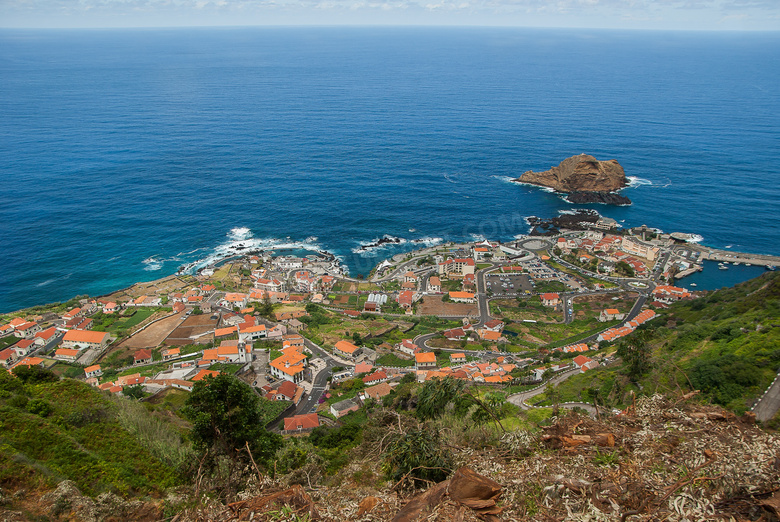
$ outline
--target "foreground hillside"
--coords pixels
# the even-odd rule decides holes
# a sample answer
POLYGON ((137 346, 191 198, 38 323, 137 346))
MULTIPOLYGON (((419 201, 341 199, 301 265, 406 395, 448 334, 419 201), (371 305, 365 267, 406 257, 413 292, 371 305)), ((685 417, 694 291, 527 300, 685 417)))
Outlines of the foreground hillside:
MULTIPOLYGON (((777 520, 780 500, 776 485, 780 482, 780 439, 721 409, 656 396, 639 398, 634 412, 600 421, 570 413, 538 429, 511 431, 488 445, 456 446, 445 433, 441 441, 450 457, 450 468, 459 470, 447 482, 421 482, 416 491, 405 488, 404 481, 386 480, 376 463, 382 447, 381 438, 400 433, 411 434, 416 427, 405 422, 389 424, 347 452, 351 463, 325 482, 318 481, 316 460, 284 475, 264 473, 251 479, 244 490, 233 497, 229 505, 211 495, 196 495, 194 487, 187 488, 188 502, 178 502, 175 509, 163 512, 163 502, 149 499, 136 505, 146 507, 147 511, 108 513, 94 509, 104 504, 82 497, 69 481, 38 501, 36 491, 24 494, 36 502, 37 514, 51 520, 153 520, 149 513, 179 521, 287 521, 402 520, 406 521, 547 520, 698 520, 718 518, 737 520, 777 520)), ((3 515, 5 520, 26 520, 21 516, 7 510, 3 515)), ((376 411, 375 418, 387 413, 376 411)))
MULTIPOLYGON (((140 404, 106 394, 75 380, 58 380, 51 372, 19 372, 19 379, 0 371, 0 485, 5 503, 12 505, 23 519, 39 511, 42 504, 38 496, 53 489, 64 480, 71 481, 73 487, 92 497, 104 496, 106 514, 129 509, 125 516, 135 519, 156 519, 156 511, 142 505, 120 507, 123 503, 120 498, 152 497, 161 498, 172 488, 181 483, 181 472, 186 464, 188 451, 180 435, 171 425, 152 415, 140 404)), ((50 515, 68 512, 68 502, 53 500, 49 504, 50 515)))

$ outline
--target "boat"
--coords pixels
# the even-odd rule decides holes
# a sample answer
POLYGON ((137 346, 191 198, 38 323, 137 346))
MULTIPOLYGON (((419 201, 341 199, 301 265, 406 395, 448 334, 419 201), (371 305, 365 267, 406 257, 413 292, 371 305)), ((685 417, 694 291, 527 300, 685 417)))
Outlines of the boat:
POLYGON ((728 266, 724 264, 719 264, 718 268, 721 270, 728 270, 728 266))
POLYGON ((775 271, 776 267, 773 265, 768 265, 767 264, 766 269, 771 271, 775 271))
POLYGON ((735 266, 737 266, 741 263, 737 262, 734 262, 732 264, 735 266))
POLYGON ((691 288, 692 287, 696 287, 698 285, 695 283, 690 283, 691 288))

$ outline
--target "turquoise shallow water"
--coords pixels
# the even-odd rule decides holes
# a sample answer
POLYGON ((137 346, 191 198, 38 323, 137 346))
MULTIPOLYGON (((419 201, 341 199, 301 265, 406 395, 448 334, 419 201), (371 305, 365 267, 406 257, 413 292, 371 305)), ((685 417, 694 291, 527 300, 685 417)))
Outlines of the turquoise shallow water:
POLYGON ((645 225, 700 234, 706 245, 780 255, 780 145, 780 36, 773 34, 624 32, 569 30, 386 28, 215 29, 78 31, 0 31, 0 239, 0 312, 83 293, 97 294, 174 272, 180 265, 204 263, 228 252, 232 244, 323 248, 340 255, 352 273, 365 273, 384 256, 447 239, 508 238, 527 232, 526 215, 546 216, 574 208, 555 195, 506 181, 529 169, 543 170, 571 155, 587 151, 601 159, 617 158, 637 183, 623 192, 635 202, 631 207, 592 206, 627 225, 645 225), (407 242, 366 252, 357 248, 388 233, 407 242))
POLYGON ((683 278, 679 281, 679 285, 694 290, 713 290, 725 287, 729 287, 752 278, 757 277, 767 271, 766 267, 739 265, 727 264, 727 270, 719 269, 718 263, 711 261, 705 261, 703 271, 692 274, 683 278))

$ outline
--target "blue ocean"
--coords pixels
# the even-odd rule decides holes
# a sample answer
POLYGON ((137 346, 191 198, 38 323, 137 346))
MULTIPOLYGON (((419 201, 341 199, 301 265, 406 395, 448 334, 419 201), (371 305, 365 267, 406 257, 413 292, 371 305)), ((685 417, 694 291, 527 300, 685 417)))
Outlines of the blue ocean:
POLYGON ((353 275, 368 272, 380 259, 427 244, 484 237, 504 240, 529 232, 526 216, 550 216, 577 208, 548 191, 508 182, 528 170, 544 170, 573 154, 590 153, 601 159, 618 159, 634 182, 623 192, 635 202, 631 207, 590 206, 628 226, 645 225, 700 235, 704 245, 780 255, 780 33, 706 33, 486 28, 234 28, 145 30, 0 30, 0 312, 87 294, 96 295, 214 261, 238 244, 280 249, 318 248, 338 254, 353 275), (388 234, 405 242, 366 251, 359 247, 388 234))

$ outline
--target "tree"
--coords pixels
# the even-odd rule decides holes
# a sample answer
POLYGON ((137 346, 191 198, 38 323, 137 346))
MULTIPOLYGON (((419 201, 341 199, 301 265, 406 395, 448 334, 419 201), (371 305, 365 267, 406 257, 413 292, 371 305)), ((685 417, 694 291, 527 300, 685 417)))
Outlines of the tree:
POLYGON ((623 261, 619 261, 616 265, 616 271, 628 277, 634 277, 635 274, 633 268, 627 262, 623 261))
POLYGON ((616 354, 623 359, 626 367, 629 378, 635 381, 650 369, 650 348, 647 342, 648 335, 646 331, 634 332, 636 333, 619 343, 616 354))
POLYGON ((235 460, 245 460, 248 456, 245 451, 247 443, 255 460, 264 461, 271 458, 282 443, 281 436, 267 432, 263 427, 264 421, 260 404, 261 399, 247 384, 231 375, 221 374, 215 377, 208 377, 196 383, 185 404, 184 413, 193 423, 191 434, 195 447, 204 452, 209 451, 212 456, 226 455, 235 460))
POLYGON ((255 310, 262 316, 273 320, 273 305, 268 295, 266 295, 263 299, 262 303, 255 303, 255 310))
POLYGON ((417 411, 417 415, 422 419, 432 419, 441 416, 444 412, 446 406, 457 398, 466 387, 466 382, 462 380, 447 377, 443 379, 433 379, 426 381, 418 396, 417 411))
POLYGON ((142 384, 138 384, 136 385, 130 386, 126 388, 122 391, 123 395, 124 395, 130 398, 137 399, 142 399, 145 395, 142 384))
POLYGON ((430 482, 438 482, 444 480, 452 470, 453 464, 451 454, 441 441, 438 432, 424 428, 407 432, 397 439, 389 444, 383 456, 384 460, 382 468, 386 475, 395 481, 407 480, 407 485, 416 486, 423 485, 430 482))
POLYGON ((17 366, 12 370, 14 375, 21 381, 26 384, 36 384, 48 382, 55 382, 59 381, 59 377, 50 370, 42 368, 38 366, 32 366, 24 365, 22 366, 17 366))

